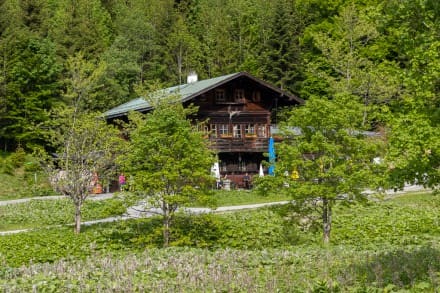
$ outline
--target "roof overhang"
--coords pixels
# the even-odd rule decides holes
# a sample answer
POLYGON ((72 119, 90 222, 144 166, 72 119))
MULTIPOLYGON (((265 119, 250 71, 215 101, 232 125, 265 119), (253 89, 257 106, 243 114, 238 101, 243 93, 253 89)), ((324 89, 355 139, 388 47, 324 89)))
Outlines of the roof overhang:
MULTIPOLYGON (((194 98, 241 77, 245 77, 254 82, 277 93, 282 97, 286 97, 289 101, 301 104, 305 101, 292 94, 282 90, 260 79, 253 76, 246 72, 240 72, 214 78, 181 85, 168 88, 152 93, 153 96, 157 96, 158 98, 173 95, 181 95, 181 102, 184 103, 190 101, 194 98)), ((105 112, 104 115, 107 119, 111 119, 127 115, 131 111, 147 112, 154 108, 144 98, 140 97, 118 106, 105 112)))

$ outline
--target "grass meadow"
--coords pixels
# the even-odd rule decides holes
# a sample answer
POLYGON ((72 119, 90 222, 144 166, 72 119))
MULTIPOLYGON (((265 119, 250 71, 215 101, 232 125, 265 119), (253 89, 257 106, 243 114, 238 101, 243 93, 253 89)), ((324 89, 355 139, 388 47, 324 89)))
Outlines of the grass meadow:
MULTIPOLYGON (((179 215, 172 233, 172 247, 165 249, 161 248, 161 222, 159 218, 138 219, 87 226, 79 236, 74 235, 71 227, 62 226, 0 237, 0 289, 5 292, 248 292, 438 292, 440 285, 440 198, 429 193, 416 193, 396 196, 390 199, 346 206, 335 206, 331 245, 322 247, 319 227, 299 225, 288 216, 288 206, 278 206, 249 211, 193 216, 179 215)), ((30 210, 17 208, 17 214, 26 215, 30 210)), ((49 224, 40 219, 42 226, 49 224)), ((44 214, 36 218, 45 219, 44 214)))

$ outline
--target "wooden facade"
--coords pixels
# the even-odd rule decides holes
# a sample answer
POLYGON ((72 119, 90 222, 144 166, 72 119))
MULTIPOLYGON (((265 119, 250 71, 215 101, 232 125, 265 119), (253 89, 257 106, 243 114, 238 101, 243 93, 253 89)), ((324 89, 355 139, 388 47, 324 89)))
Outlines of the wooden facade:
MULTIPOLYGON (((251 177, 258 174, 261 162, 266 159, 263 154, 268 152, 268 144, 272 128, 277 122, 277 111, 282 107, 302 104, 302 100, 244 72, 242 72, 199 82, 195 80, 184 85, 163 90, 168 94, 181 94, 183 105, 195 104, 199 108, 198 113, 193 119, 203 123, 201 127, 210 141, 210 147, 218 154, 221 176, 231 180, 236 187, 243 187, 243 177, 247 172, 251 177)), ((148 104, 139 99, 123 105, 107 112, 107 118, 111 119, 126 114, 130 107, 141 112, 146 112, 151 110, 148 104)))
POLYGON ((266 159, 263 154, 268 152, 268 144, 272 128, 276 123, 276 113, 281 107, 300 104, 301 101, 288 94, 277 91, 270 85, 244 74, 217 86, 189 101, 200 108, 196 119, 205 123, 202 127, 210 141, 211 148, 217 152, 219 160, 221 176, 232 180, 235 186, 243 187, 243 177, 247 172, 251 177, 258 174, 261 162, 266 159))

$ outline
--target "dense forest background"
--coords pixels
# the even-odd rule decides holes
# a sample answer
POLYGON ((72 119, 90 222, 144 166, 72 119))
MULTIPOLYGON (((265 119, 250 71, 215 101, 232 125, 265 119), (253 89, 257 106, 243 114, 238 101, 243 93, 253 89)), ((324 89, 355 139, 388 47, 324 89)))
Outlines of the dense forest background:
POLYGON ((188 72, 197 71, 200 80, 243 70, 307 99, 314 96, 330 99, 337 95, 347 95, 362 102, 365 107, 365 122, 372 128, 415 121, 425 121, 431 127, 440 125, 440 1, 432 0, 174 0, 0 0, 0 142, 2 150, 13 150, 19 145, 29 149, 47 144, 46 131, 50 128, 51 114, 64 105, 70 105, 81 98, 83 108, 89 111, 105 111, 136 96, 138 86, 167 86, 184 83, 188 72))

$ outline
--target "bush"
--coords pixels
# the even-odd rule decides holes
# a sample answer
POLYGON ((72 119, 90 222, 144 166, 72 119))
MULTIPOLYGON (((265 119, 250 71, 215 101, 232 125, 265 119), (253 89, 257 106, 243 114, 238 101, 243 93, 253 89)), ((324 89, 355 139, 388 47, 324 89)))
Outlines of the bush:
POLYGON ((9 161, 9 157, 5 157, 7 158, 0 158, 0 173, 4 174, 13 175, 14 171, 14 167, 10 160, 9 161))
POLYGON ((18 168, 22 166, 23 166, 24 163, 26 158, 26 154, 23 148, 19 147, 18 147, 16 151, 9 156, 8 159, 14 168, 18 168))

